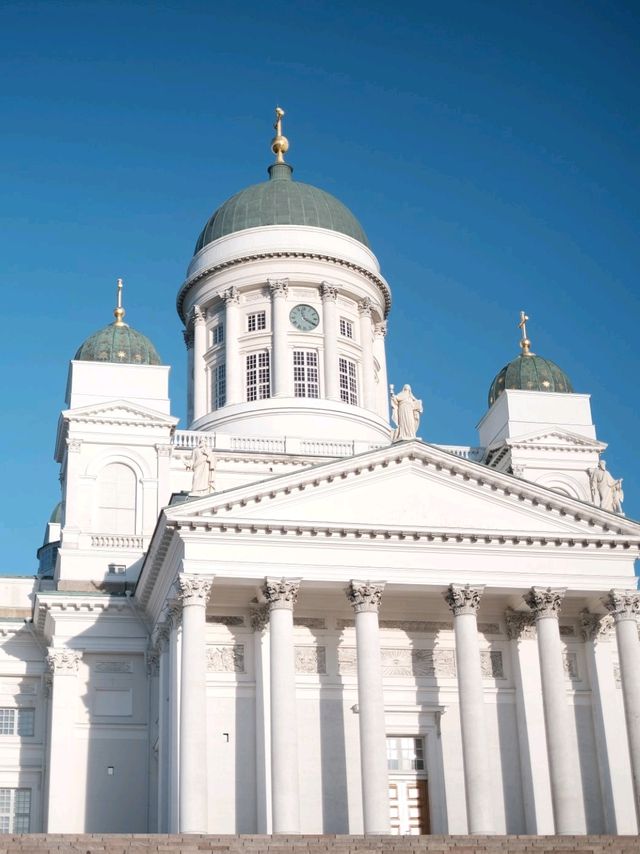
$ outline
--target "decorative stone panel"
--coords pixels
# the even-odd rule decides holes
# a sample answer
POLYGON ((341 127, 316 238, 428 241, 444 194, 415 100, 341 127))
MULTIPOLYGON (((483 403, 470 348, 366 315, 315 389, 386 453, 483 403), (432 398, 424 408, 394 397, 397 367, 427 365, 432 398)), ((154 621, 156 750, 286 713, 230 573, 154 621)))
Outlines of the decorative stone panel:
POLYGON ((577 654, 574 652, 563 651, 563 661, 565 676, 572 681, 579 681, 580 679, 577 662, 577 654))
POLYGON ((295 669, 297 673, 306 674, 326 674, 326 648, 323 646, 295 646, 295 669))
MULTIPOLYGON (((383 677, 423 679, 433 679, 438 677, 451 678, 456 677, 455 655, 454 650, 444 649, 431 650, 423 649, 391 648, 381 648, 381 668, 383 677)), ((357 670, 357 653, 355 648, 349 647, 339 647, 338 652, 338 665, 340 674, 355 674, 357 670)))
POLYGON ((98 660, 93 666, 94 671, 100 673, 116 674, 121 673, 132 673, 133 668, 131 660, 121 660, 115 659, 113 660, 98 660))
POLYGON ((502 651, 484 650, 480 652, 481 666, 482 678, 505 679, 502 651))
POLYGON ((217 615, 207 615, 206 620, 207 623, 224 625, 234 627, 244 626, 245 622, 243 616, 217 615))
POLYGON ((245 656, 243 644, 230 644, 226 645, 207 646, 207 671, 214 673, 245 673, 245 656))

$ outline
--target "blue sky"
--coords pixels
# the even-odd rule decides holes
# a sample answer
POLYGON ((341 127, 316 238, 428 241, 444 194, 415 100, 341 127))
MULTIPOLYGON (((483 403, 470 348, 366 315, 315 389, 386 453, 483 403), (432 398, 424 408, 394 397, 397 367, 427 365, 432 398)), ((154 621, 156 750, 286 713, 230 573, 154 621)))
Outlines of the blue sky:
POLYGON ((420 433, 427 441, 473 445, 493 374, 518 353, 518 311, 528 310, 533 350, 563 366, 579 392, 590 392, 598 436, 611 445, 605 456, 613 475, 624 477, 627 515, 640 518, 638 379, 638 290, 640 6, 633 3, 607 2, 377 2, 300 2, 286 6, 252 2, 40 2, 4 0, 0 12, 0 164, 0 266, 4 319, 0 351, 4 411, 2 440, 4 485, 0 518, 1 572, 31 574, 46 520, 59 497, 58 470, 52 458, 57 418, 63 404, 68 361, 86 336, 111 320, 116 276, 126 280, 127 321, 150 336, 172 370, 172 406, 185 427, 185 351, 174 301, 200 229, 213 210, 233 192, 266 177, 273 106, 283 104, 295 177, 338 195, 360 218, 394 293, 388 338, 389 381, 411 384, 426 406, 420 433))

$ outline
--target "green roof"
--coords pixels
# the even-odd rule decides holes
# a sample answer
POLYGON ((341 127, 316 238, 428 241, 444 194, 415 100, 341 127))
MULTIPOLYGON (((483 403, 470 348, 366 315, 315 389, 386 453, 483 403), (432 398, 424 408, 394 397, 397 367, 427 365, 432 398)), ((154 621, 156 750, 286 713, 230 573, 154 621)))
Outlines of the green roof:
POLYGON ((62 523, 62 515, 63 505, 62 500, 56 504, 50 516, 49 521, 51 523, 62 523))
POLYGON ((501 370, 494 379, 489 390, 488 403, 490 408, 505 389, 528 390, 547 392, 568 393, 573 393, 574 389, 568 376, 554 363, 532 353, 519 355, 501 370))
POLYGON ((156 349, 148 338, 126 324, 114 322, 91 335, 80 347, 73 358, 77 360, 128 364, 160 365, 161 361, 156 349))
POLYGON ((288 163, 276 164, 269 166, 269 180, 248 187, 227 200, 209 219, 197 241, 194 254, 210 243, 225 235, 256 227, 275 225, 296 225, 311 226, 335 231, 353 238, 369 248, 369 243, 361 225, 345 205, 332 195, 318 188, 292 180, 292 168, 288 163))

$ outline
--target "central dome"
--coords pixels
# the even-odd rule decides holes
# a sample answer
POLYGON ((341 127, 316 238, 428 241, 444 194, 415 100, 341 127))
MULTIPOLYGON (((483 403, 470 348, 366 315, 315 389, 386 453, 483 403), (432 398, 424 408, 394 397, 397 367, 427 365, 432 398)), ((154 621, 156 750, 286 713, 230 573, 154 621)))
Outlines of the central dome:
POLYGON ((230 198, 210 217, 197 241, 194 254, 220 237, 251 228, 276 225, 300 225, 327 229, 347 235, 369 248, 369 243, 361 225, 348 208, 332 195, 311 185, 294 181, 292 177, 292 167, 286 163, 274 163, 269 168, 269 180, 246 188, 230 198))

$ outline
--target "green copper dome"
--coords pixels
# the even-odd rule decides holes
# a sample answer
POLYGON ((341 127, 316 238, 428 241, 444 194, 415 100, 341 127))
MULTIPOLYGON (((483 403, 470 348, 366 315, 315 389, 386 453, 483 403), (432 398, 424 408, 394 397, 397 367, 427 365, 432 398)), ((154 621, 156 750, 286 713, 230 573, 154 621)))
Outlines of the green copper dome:
POLYGON ((269 168, 269 180, 246 188, 229 199, 212 215, 198 238, 194 254, 210 243, 225 235, 256 227, 275 225, 294 225, 311 226, 335 231, 346 235, 369 247, 367 238, 359 222, 344 204, 329 193, 310 185, 294 181, 292 177, 292 167, 285 163, 274 163, 269 168))
POLYGON ((156 349, 147 337, 124 323, 116 321, 91 335, 80 347, 73 358, 77 360, 128 364, 160 365, 161 361, 156 349))
POLYGON ((523 353, 510 362, 497 374, 492 383, 489 391, 488 400, 489 408, 506 389, 529 390, 546 392, 573 393, 574 389, 568 376, 554 363, 532 353, 523 353))
POLYGON ((62 521, 63 505, 62 501, 57 503, 52 512, 49 519, 49 523, 56 523, 60 524, 62 521))

